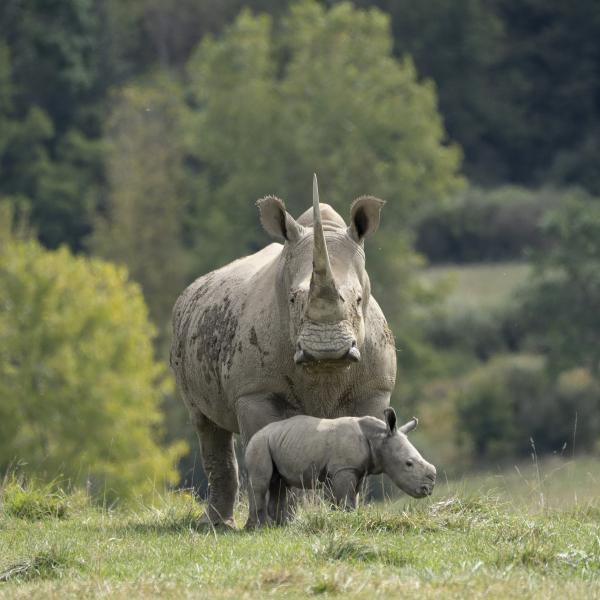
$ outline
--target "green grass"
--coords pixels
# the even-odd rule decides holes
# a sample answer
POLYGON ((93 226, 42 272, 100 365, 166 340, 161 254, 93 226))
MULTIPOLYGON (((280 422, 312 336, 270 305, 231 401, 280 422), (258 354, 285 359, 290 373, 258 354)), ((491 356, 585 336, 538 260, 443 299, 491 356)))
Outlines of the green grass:
POLYGON ((500 306, 508 299, 515 288, 524 283, 530 272, 531 268, 527 263, 486 263, 469 265, 431 267, 423 270, 420 275, 421 280, 427 284, 443 284, 448 290, 446 302, 449 308, 457 307, 463 309, 467 307, 492 308, 500 306))
MULTIPOLYGON (((0 510, 0 598, 186 598, 339 597, 500 598, 600 598, 600 505, 597 500, 600 470, 593 459, 578 459, 559 469, 556 463, 539 466, 540 475, 521 469, 520 476, 513 467, 503 474, 483 475, 456 483, 441 482, 432 499, 421 501, 400 500, 364 506, 354 513, 335 512, 318 503, 304 504, 295 522, 288 527, 249 532, 196 530, 195 521, 202 509, 186 494, 168 494, 152 507, 144 506, 105 510, 77 502, 65 518, 24 519, 0 510), (527 486, 543 488, 546 500, 541 503, 537 491, 532 495, 527 486)), ((236 521, 242 525, 245 515, 242 505, 236 521)))
POLYGON ((4 512, 10 516, 33 520, 38 520, 47 517, 53 517, 62 518, 66 516, 71 499, 60 489, 56 482, 42 483, 33 480, 26 483, 10 476, 3 485, 2 504, 4 512))

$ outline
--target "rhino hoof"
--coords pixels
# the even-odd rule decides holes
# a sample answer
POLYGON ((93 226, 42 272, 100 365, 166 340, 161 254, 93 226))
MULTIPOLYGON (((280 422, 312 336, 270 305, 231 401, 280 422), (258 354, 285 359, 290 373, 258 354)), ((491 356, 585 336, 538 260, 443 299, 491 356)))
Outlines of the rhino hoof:
POLYGON ((205 512, 195 523, 195 528, 199 530, 208 529, 222 529, 226 530, 231 529, 236 529, 236 525, 233 517, 228 519, 215 521, 211 520, 205 512))

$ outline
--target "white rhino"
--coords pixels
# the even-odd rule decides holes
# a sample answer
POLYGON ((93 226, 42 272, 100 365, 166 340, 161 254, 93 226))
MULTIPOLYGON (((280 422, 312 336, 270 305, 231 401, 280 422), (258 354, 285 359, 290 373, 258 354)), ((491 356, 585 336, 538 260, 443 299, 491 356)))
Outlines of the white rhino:
POLYGON ((359 197, 351 206, 349 227, 329 205, 319 203, 316 175, 313 181, 313 206, 296 221, 285 209, 283 201, 270 195, 257 202, 264 230, 284 243, 272 243, 262 250, 200 277, 181 294, 173 308, 173 335, 170 360, 182 396, 199 436, 203 466, 209 481, 208 507, 202 520, 214 524, 231 522, 238 488, 238 473, 232 434, 240 432, 244 444, 266 424, 300 414, 326 418, 371 415, 382 418, 395 383, 396 363, 394 339, 380 308, 371 294, 369 278, 365 269, 364 238, 377 230, 383 201, 369 196, 359 197))
POLYGON ((284 509, 275 515, 278 522, 287 520, 286 492, 288 487, 312 489, 317 482, 323 482, 337 504, 346 509, 355 509, 358 490, 367 475, 385 473, 402 490, 413 497, 420 498, 431 494, 435 483, 437 469, 424 459, 405 435, 417 427, 418 420, 414 418, 400 428, 396 428, 396 415, 393 407, 384 410, 385 421, 372 417, 343 417, 335 419, 322 419, 302 415, 269 424, 254 435, 248 444, 245 455, 248 474, 249 514, 246 529, 268 524, 267 498, 274 496, 284 509))

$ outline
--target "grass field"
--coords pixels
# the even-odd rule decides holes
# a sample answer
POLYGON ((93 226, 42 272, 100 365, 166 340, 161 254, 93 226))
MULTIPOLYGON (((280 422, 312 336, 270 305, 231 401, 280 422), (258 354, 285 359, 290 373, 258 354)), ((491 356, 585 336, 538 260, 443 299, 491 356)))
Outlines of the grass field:
MULTIPOLYGON (((355 598, 600 598, 600 470, 596 459, 578 459, 571 462, 556 462, 470 478, 450 484, 441 481, 432 499, 423 501, 397 501, 364 506, 355 513, 335 512, 320 503, 305 505, 293 525, 256 532, 234 531, 198 531, 193 527, 200 510, 188 495, 168 495, 155 501, 155 505, 106 510, 94 508, 80 498, 53 496, 51 502, 63 503, 64 517, 20 518, 9 514, 16 507, 7 492, 0 516, 0 598, 74 598, 99 597, 122 598, 233 598, 337 596, 355 598)), ((238 525, 244 522, 243 505, 238 516, 238 525)))
POLYGON ((446 303, 450 308, 455 307, 465 308, 469 307, 492 308, 502 305, 509 297, 516 287, 525 281, 530 272, 531 268, 527 263, 493 263, 431 267, 423 270, 420 275, 421 280, 426 283, 437 284, 444 283, 448 288, 446 303))

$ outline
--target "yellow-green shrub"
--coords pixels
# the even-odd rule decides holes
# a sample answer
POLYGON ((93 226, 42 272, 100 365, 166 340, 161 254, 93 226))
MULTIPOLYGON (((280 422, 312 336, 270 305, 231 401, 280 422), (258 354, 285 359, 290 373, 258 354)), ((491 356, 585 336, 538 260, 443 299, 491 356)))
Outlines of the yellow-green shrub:
POLYGON ((176 462, 183 449, 181 443, 165 448, 159 445, 163 417, 158 407, 168 387, 164 366, 154 360, 152 342, 154 332, 140 288, 129 280, 125 270, 100 260, 74 256, 66 249, 47 251, 34 241, 9 240, 0 246, 0 468, 6 468, 15 461, 21 462, 26 473, 51 479, 60 474, 73 483, 85 485, 107 498, 147 495, 154 487, 177 481, 176 462))

